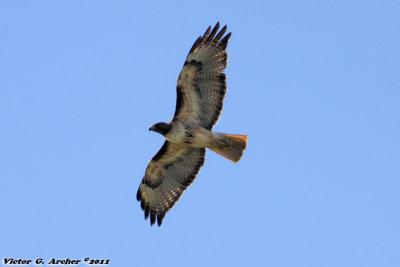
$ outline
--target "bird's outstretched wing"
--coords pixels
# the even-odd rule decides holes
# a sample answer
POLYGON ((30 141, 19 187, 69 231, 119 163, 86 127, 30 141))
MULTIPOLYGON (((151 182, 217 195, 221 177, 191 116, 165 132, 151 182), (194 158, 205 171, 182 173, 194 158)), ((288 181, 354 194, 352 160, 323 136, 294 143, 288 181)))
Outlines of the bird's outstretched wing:
POLYGON ((218 34, 219 21, 211 32, 211 26, 206 31, 204 35, 198 38, 192 47, 187 57, 177 82, 177 99, 176 108, 173 120, 180 120, 189 122, 193 122, 207 129, 211 130, 219 118, 223 105, 223 101, 226 91, 226 76, 223 72, 227 65, 227 56, 226 49, 231 33, 222 38, 226 32, 227 26, 224 26, 218 34))
POLYGON ((151 225, 153 225, 157 219, 158 226, 160 226, 167 211, 173 207, 185 190, 194 180, 205 160, 205 148, 195 148, 181 147, 166 140, 164 144, 161 148, 148 164, 145 174, 137 193, 137 200, 141 202, 141 208, 145 211, 145 220, 150 216, 151 225))

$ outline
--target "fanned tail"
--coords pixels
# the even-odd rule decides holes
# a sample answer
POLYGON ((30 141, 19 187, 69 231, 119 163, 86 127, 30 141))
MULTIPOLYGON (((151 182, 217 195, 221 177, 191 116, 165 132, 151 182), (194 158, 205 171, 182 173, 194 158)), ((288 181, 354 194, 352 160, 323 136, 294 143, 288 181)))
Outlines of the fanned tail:
POLYGON ((242 158, 243 152, 247 146, 247 141, 248 135, 239 135, 229 134, 217 133, 218 139, 214 142, 212 144, 210 148, 211 150, 228 159, 236 163, 242 158))

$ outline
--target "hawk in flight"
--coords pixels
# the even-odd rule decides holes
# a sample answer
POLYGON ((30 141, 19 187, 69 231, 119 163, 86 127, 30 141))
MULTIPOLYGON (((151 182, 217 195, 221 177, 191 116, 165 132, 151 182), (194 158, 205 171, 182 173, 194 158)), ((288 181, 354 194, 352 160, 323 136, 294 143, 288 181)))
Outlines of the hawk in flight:
POLYGON ((226 49, 231 33, 224 36, 227 26, 223 27, 218 34, 219 23, 211 30, 209 26, 204 34, 195 41, 187 57, 177 81, 177 94, 176 109, 172 120, 166 123, 162 122, 154 124, 149 130, 162 134, 166 140, 161 148, 149 163, 137 193, 137 200, 141 202, 141 207, 144 211, 146 220, 150 215, 151 226, 157 221, 159 227, 165 215, 174 205, 183 193, 194 180, 205 161, 205 147, 234 162, 239 161, 247 144, 247 135, 236 135, 211 132, 219 117, 223 106, 223 101, 226 91, 226 76, 223 72, 227 65, 227 56, 226 49))

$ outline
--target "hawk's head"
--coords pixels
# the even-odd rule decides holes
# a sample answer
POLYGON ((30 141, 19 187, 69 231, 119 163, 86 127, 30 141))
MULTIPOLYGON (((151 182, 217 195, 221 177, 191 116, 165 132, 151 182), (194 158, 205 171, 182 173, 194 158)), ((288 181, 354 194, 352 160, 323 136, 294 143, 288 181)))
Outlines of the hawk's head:
POLYGON ((170 130, 172 126, 171 123, 168 123, 160 122, 153 125, 149 128, 149 131, 153 131, 161 134, 165 136, 170 130))

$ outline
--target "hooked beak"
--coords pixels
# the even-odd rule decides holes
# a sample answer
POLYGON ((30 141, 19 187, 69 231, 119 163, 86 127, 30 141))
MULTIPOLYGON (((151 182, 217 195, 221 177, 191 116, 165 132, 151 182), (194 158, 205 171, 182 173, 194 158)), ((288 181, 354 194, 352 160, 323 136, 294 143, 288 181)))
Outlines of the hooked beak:
POLYGON ((149 130, 150 131, 154 131, 154 125, 150 127, 149 130))

